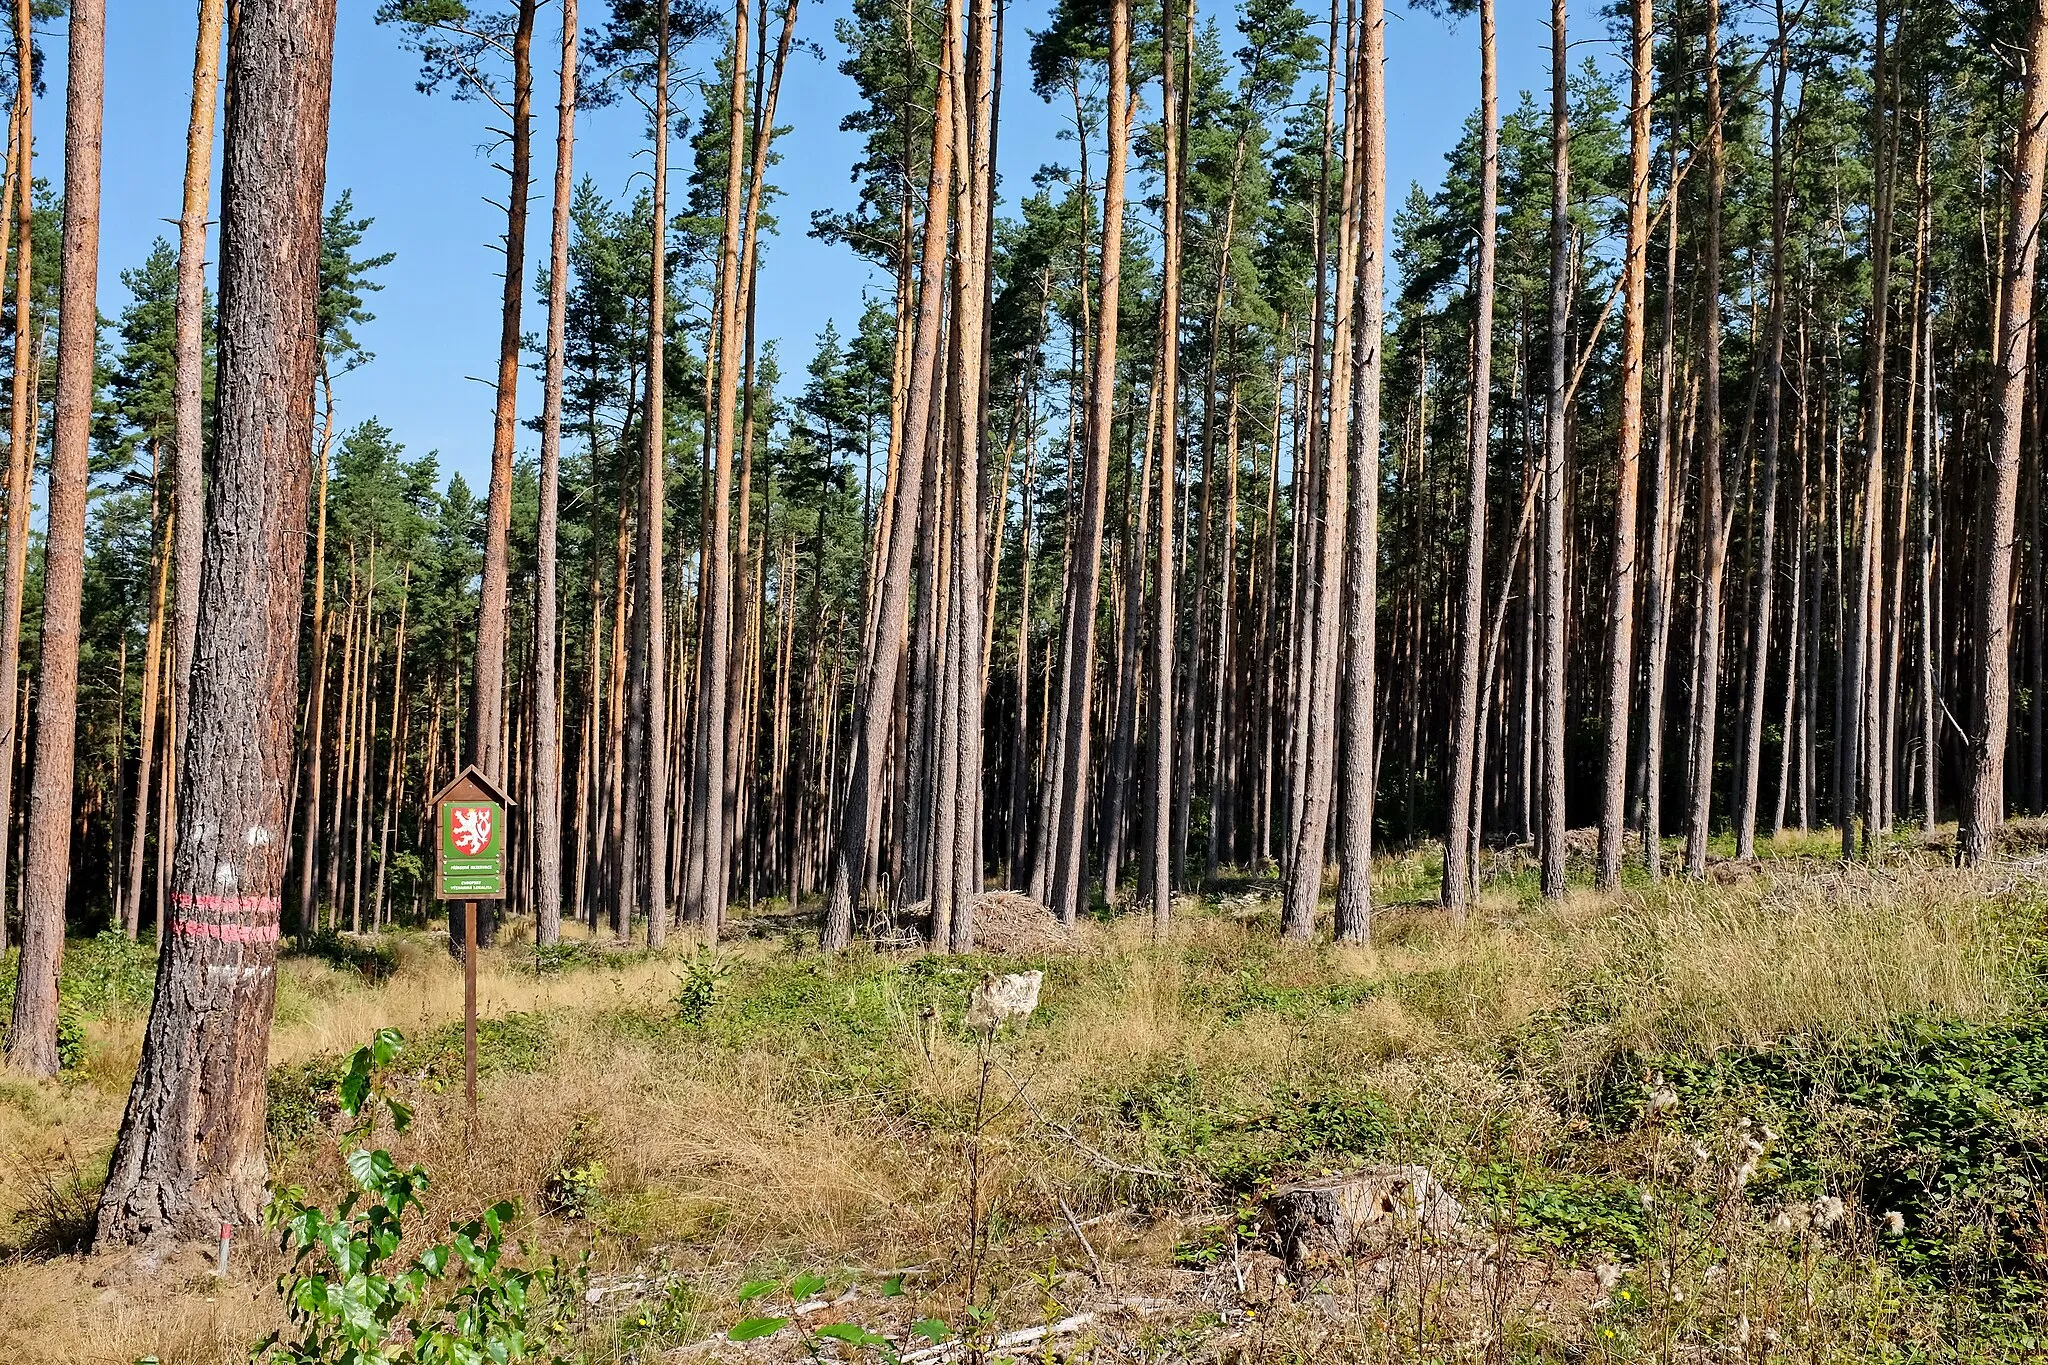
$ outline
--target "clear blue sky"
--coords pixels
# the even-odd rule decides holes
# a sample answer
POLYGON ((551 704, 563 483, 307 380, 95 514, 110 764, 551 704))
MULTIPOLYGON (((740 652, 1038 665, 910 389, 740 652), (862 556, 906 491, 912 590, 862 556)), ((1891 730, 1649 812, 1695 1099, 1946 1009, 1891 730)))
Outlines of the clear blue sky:
MULTIPOLYGON (((374 0, 340 0, 328 191, 351 188, 359 211, 376 218, 366 249, 398 253, 371 305, 378 317, 360 335, 377 360, 345 380, 337 401, 344 424, 374 415, 389 424, 412 453, 440 450, 443 464, 481 486, 489 448, 492 394, 477 378, 494 373, 499 321, 499 239, 505 181, 482 153, 484 107, 415 92, 415 62, 392 31, 373 24, 374 0)), ((874 280, 849 252, 802 235, 813 208, 851 206, 850 139, 837 125, 858 97, 840 71, 832 21, 847 11, 843 0, 813 1, 800 14, 798 36, 824 45, 826 60, 794 54, 779 121, 793 130, 780 144, 783 236, 765 244, 759 315, 764 336, 781 337, 787 370, 797 370, 810 355, 810 340, 829 317, 849 331, 874 280)), ((155 235, 171 235, 179 205, 195 6, 190 0, 109 0, 100 307, 111 318, 127 301, 118 273, 142 259, 155 235)), ((1395 0, 1389 7, 1390 192, 1397 206, 1412 179, 1434 188, 1462 122, 1477 103, 1476 27, 1456 26, 1395 0)), ((1009 50, 999 167, 1013 191, 1043 162, 1070 160, 1073 146, 1056 140, 1059 115, 1031 94, 1024 59, 1029 30, 1044 26, 1045 0, 1015 0, 1008 16, 1009 50)), ((577 169, 616 197, 648 166, 642 113, 631 105, 587 112, 580 118, 577 169)), ((1506 105, 1522 90, 1548 86, 1547 8, 1532 0, 1500 0, 1500 77, 1506 105)), ((536 258, 545 256, 553 153, 554 6, 545 7, 535 51, 551 55, 537 81, 536 191, 530 240, 536 258)), ((60 184, 64 25, 60 19, 44 34, 49 92, 37 110, 39 173, 60 184)), ((1592 52, 1611 60, 1605 22, 1582 4, 1573 60, 1592 52)), ((521 414, 538 408, 537 384, 522 374, 521 414)), ((540 330, 543 303, 531 302, 527 330, 540 330)))

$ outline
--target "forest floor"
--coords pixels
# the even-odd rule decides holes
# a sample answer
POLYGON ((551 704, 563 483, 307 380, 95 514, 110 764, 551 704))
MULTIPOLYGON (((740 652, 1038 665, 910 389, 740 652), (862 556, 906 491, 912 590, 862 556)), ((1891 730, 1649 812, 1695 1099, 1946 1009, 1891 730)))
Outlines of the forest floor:
MULTIPOLYGON (((1273 883, 1249 878, 1184 901, 1172 936, 1155 943, 1141 915, 1088 922, 1069 952, 960 959, 870 949, 824 958, 800 915, 741 912, 717 954, 620 952, 581 942, 539 954, 515 926, 481 964, 481 1117, 468 1141, 461 1085, 461 973, 430 934, 330 943, 281 963, 269 1106, 273 1178, 332 1198, 346 1188, 334 1093, 346 1056, 381 1026, 404 1032, 398 1081, 418 1120, 389 1148, 433 1173, 419 1225, 434 1228, 511 1198, 530 1255, 588 1256, 572 1343, 591 1363, 864 1358, 1215 1361, 2038 1360, 2048 1242, 2048 867, 2024 829, 1992 867, 1961 873, 1937 845, 1902 840, 1871 866, 1841 866, 1825 836, 1780 839, 1756 865, 1718 864, 1714 878, 1538 901, 1529 869, 1507 856, 1469 923, 1454 928, 1436 907, 1433 850, 1382 860, 1372 948, 1281 947, 1273 883), (1260 1201, 1292 1179, 1387 1165, 1424 1166, 1464 1207, 1456 1230, 1430 1234, 1398 1219, 1341 1258, 1291 1267, 1274 1253, 1260 1201), (1044 970, 1037 1012, 982 1046, 960 1019, 983 971, 1044 970), (770 1314, 790 1324, 752 1343, 726 1337, 735 1323, 770 1314), (849 1323, 895 1344, 848 1345, 816 1327, 849 1323)), ((245 1229, 220 1280, 204 1247, 154 1273, 78 1253, 136 1061, 152 971, 149 950, 106 938, 72 944, 65 975, 67 1073, 53 1084, 0 1078, 0 1362, 235 1362, 282 1321, 275 1242, 245 1229)))

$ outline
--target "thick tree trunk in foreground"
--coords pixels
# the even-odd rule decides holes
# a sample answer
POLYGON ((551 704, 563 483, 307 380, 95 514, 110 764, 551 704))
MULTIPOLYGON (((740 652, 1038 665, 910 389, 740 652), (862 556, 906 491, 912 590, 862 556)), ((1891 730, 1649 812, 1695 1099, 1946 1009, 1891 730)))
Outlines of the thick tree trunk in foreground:
POLYGON ((160 1242, 215 1234, 222 1223, 252 1224, 264 1197, 265 1084, 281 889, 290 846, 285 825, 298 662, 316 329, 317 272, 336 0, 242 0, 228 61, 231 98, 223 175, 218 422, 201 591, 201 644, 193 669, 188 761, 182 766, 172 924, 163 950, 142 1055, 98 1214, 97 1244, 160 1242))
POLYGON ((2034 13, 2015 153, 2010 174, 2005 256, 1996 344, 1989 476, 1984 483, 1974 630, 1978 650, 1960 852, 1972 865, 1987 858, 2004 813, 2003 774, 2009 706, 2010 584, 2023 429, 2043 193, 2044 152, 2048 152, 2048 5, 2039 5, 2034 13))
POLYGON ((105 25, 104 0, 73 0, 69 25, 65 153, 65 184, 57 382, 45 547, 43 626, 21 915, 23 930, 17 990, 5 1048, 10 1065, 32 1074, 51 1076, 57 1073, 57 995, 71 867, 75 749, 86 508, 93 413, 105 25))
POLYGON ((1650 110, 1653 94, 1651 0, 1631 0, 1631 82, 1628 223, 1623 283, 1623 333, 1613 573, 1609 584, 1607 677, 1605 683, 1603 768, 1597 885, 1608 890, 1618 885, 1624 842, 1633 672, 1638 499, 1643 427, 1643 363, 1645 347, 1646 269, 1649 240, 1650 110))
POLYGON ((533 784, 533 809, 530 816, 535 886, 536 938, 544 947, 559 940, 562 899, 560 700, 556 676, 557 536, 570 220, 577 89, 577 0, 562 0, 562 38, 549 275, 548 325, 545 358, 536 568, 533 784))
POLYGON ((1476 256, 1473 274, 1474 345, 1469 401, 1465 549, 1457 647, 1457 697, 1454 705, 1447 800, 1449 805, 1441 899, 1455 919, 1464 917, 1473 895, 1471 861, 1463 853, 1470 843, 1474 812, 1474 772, 1479 722, 1480 659, 1485 565, 1493 324, 1497 244, 1499 153, 1498 110, 1493 0, 1479 0, 1481 55, 1481 171, 1476 256))

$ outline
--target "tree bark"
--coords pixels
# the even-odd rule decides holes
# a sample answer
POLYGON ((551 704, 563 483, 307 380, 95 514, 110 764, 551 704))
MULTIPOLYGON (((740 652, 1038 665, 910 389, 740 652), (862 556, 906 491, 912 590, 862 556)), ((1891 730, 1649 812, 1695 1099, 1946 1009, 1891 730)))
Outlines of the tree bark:
POLYGON ((561 780, 560 721, 554 640, 556 629, 558 575, 557 556, 560 456, 563 400, 570 217, 574 191, 572 178, 577 94, 577 0, 562 0, 560 79, 549 275, 548 326, 545 357, 535 599, 536 668, 535 672, 534 807, 530 819, 534 851, 536 938, 543 947, 559 941, 562 899, 561 780))
POLYGON ((1479 0, 1481 54, 1481 170, 1474 279, 1474 344, 1469 399, 1465 554, 1457 643, 1457 694, 1452 724, 1447 827, 1441 898, 1455 920, 1463 921, 1473 894, 1470 862, 1458 852, 1468 847, 1473 817, 1475 751, 1478 743, 1480 670, 1491 414, 1490 407, 1498 209, 1499 129, 1493 0, 1479 0))
POLYGON ((1623 284, 1623 317, 1613 574, 1609 582, 1607 671, 1604 702, 1605 726, 1597 884, 1604 891, 1618 886, 1624 841, 1632 689, 1635 669, 1634 639, 1638 498, 1642 441, 1647 257, 1649 246, 1650 115, 1653 96, 1653 7, 1650 0, 1630 0, 1631 79, 1628 223, 1623 284))
POLYGON ((521 315, 525 289, 525 244, 531 171, 532 87, 531 47, 538 0, 518 0, 512 40, 513 90, 509 119, 510 164, 498 369, 496 378, 491 471, 486 508, 484 552, 470 720, 472 761, 491 780, 503 782, 506 758, 503 752, 506 636, 508 616, 509 538, 517 415, 516 395, 522 342, 521 315))
POLYGON ((69 26, 65 145, 65 183, 57 381, 45 545, 42 643, 37 685, 35 751, 29 796, 18 985, 5 1047, 10 1065, 33 1075, 54 1076, 58 1070, 57 995, 70 876, 86 508, 93 413, 105 28, 104 0, 73 0, 69 26))
POLYGON ((312 385, 316 357, 319 242, 335 10, 334 0, 242 0, 227 62, 231 94, 223 174, 218 427, 201 586, 199 656, 194 662, 187 762, 182 766, 173 925, 163 952, 141 1059, 99 1209, 96 1244, 144 1243, 214 1235, 222 1224, 252 1225, 265 1195, 265 1085, 281 890, 288 851, 285 808, 300 633, 312 385))
POLYGON ((1725 178, 1719 48, 1720 0, 1707 0, 1705 26, 1705 71, 1707 116, 1708 200, 1701 290, 1704 321, 1702 392, 1703 417, 1700 508, 1698 520, 1702 563, 1697 622, 1698 653, 1695 663, 1686 855, 1687 874, 1697 880, 1705 876, 1715 758, 1716 701, 1719 691, 1722 587, 1728 535, 1724 519, 1721 401, 1721 304, 1722 206, 1725 178))
POLYGON ((1346 664, 1343 704, 1343 739, 1347 765, 1339 825, 1340 878, 1335 907, 1335 939, 1342 943, 1364 943, 1371 933, 1374 798, 1378 515, 1386 197, 1385 62, 1383 0, 1362 0, 1358 91, 1361 99, 1356 291, 1353 321, 1352 464, 1345 575, 1344 625, 1346 664))
POLYGON ((850 946, 855 903, 861 896, 884 805, 883 769, 896 702, 908 616, 912 559, 923 502, 926 457, 939 369, 954 150, 949 130, 954 116, 952 83, 943 72, 962 57, 949 48, 943 55, 937 93, 917 317, 911 350, 903 435, 890 473, 887 548, 876 609, 876 622, 854 718, 855 746, 829 880, 823 947, 834 951, 850 946))
POLYGON ((1111 0, 1107 134, 1108 140, 1096 317, 1097 336, 1091 376, 1079 533, 1067 625, 1071 648, 1065 688, 1058 827, 1053 832, 1053 871, 1050 904, 1066 924, 1075 923, 1084 900, 1087 849, 1085 811, 1089 788, 1096 625, 1104 515, 1113 430, 1126 166, 1130 139, 1130 0, 1111 0))
POLYGON ((2010 585, 2030 344, 2034 327, 2034 290, 2042 209, 2044 153, 2048 153, 2048 6, 2035 7, 2008 190, 2008 217, 1995 346, 1988 476, 1983 481, 1974 623, 1978 654, 1973 672, 1973 713, 1959 850, 1965 863, 1980 864, 1991 852, 1994 835, 2004 818, 2003 775, 2009 707, 2010 585))
POLYGON ((1551 371, 1546 405, 1542 487, 1542 702, 1542 785, 1540 847, 1542 895, 1554 899, 1565 893, 1564 723, 1565 719, 1565 504, 1566 415, 1572 346, 1568 334, 1571 279, 1569 209, 1570 136, 1568 94, 1566 0, 1552 0, 1552 165, 1549 327, 1551 371))

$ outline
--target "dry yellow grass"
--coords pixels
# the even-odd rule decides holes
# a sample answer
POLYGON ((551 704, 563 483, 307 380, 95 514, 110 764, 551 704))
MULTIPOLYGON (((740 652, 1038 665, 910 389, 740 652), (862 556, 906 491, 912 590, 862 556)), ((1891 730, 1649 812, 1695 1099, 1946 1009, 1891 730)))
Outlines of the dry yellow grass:
MULTIPOLYGON (((1904 1013, 1987 1018, 2013 1006, 2014 915, 1993 882, 1946 870, 1772 871, 1734 885, 1666 885, 1536 907, 1495 892, 1463 930, 1411 906, 1389 909, 1371 948, 1286 951, 1273 944, 1271 912, 1241 903, 1233 914, 1188 914, 1163 943, 1135 919, 1090 927, 1080 956, 1051 963, 1042 1018, 1003 1048, 984 1145, 984 1191, 1018 1226, 1061 1225, 1055 1196, 1114 1199, 1130 1182, 1064 1135, 1105 1142, 1118 1098, 1154 1077, 1191 1074, 1222 1093, 1291 1077, 1340 1077, 1410 1114, 1418 1131, 1464 1131, 1483 1121, 1532 1154, 1556 1142, 1562 1120, 1534 1081, 1505 1079, 1496 1059, 1507 1040, 1555 1034, 1547 1083, 1570 1083, 1622 1052, 1711 1049, 1799 1035, 1865 1035, 1904 1013)), ((459 1093, 419 1093, 420 1123, 395 1149, 436 1173, 427 1216, 436 1223, 505 1196, 534 1208, 549 1178, 569 1161, 602 1161, 607 1175, 601 1266, 664 1258, 712 1285, 734 1283, 754 1264, 891 1267, 953 1256, 966 1206, 963 1155, 980 1072, 971 1040, 919 1018, 918 1001, 964 995, 967 980, 903 971, 904 958, 798 959, 753 943, 732 989, 773 995, 773 1010, 701 1032, 664 1025, 680 964, 646 957, 544 977, 522 969, 517 946, 487 957, 478 985, 484 1015, 535 1013, 550 1020, 552 1043, 537 1071, 489 1076, 477 1158, 466 1157, 459 1093)), ((0 1263, 0 1362, 128 1362, 147 1353, 188 1365, 236 1361, 274 1319, 270 1260, 248 1247, 237 1278, 219 1287, 197 1273, 100 1285, 106 1264, 67 1258, 0 1263)), ((379 983, 307 958, 285 965, 271 1058, 282 1065, 344 1053, 384 1026, 418 1039, 460 1017, 462 978, 430 935, 402 942, 393 974, 379 983)), ((0 1226, 13 1222, 54 1172, 103 1168, 139 1040, 139 1019, 99 1025, 84 1075, 50 1085, 0 1079, 0 1226)), ((314 1140, 288 1155, 277 1175, 331 1190, 341 1179, 332 1146, 314 1140)), ((580 1244, 584 1225, 548 1218, 524 1229, 551 1246, 580 1244)), ((1170 1244, 1129 1235, 1116 1243, 1156 1262, 1170 1244)), ((1385 869, 1391 885, 1422 875, 1412 856, 1385 869)), ((1044 1254, 1028 1237, 1002 1252, 1025 1263, 1044 1254)))

